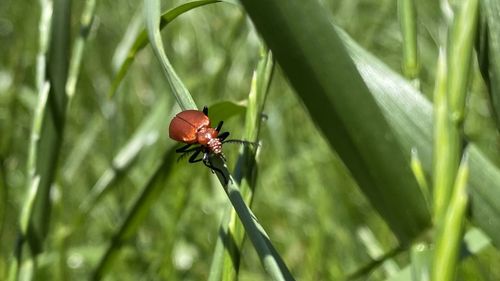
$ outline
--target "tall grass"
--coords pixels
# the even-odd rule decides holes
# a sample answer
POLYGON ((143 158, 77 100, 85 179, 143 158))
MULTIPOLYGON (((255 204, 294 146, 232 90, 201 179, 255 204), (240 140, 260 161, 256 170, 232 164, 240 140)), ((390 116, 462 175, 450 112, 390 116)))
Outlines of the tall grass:
POLYGON ((294 280, 499 280, 500 215, 500 150, 498 144, 498 35, 498 3, 489 0, 445 1, 310 1, 288 0, 197 1, 137 2, 42 0, 36 5, 8 0, 0 4, 0 53, 0 61, 0 280, 294 280), (222 120, 233 138, 259 142, 258 146, 239 147, 224 144, 227 162, 212 158, 230 181, 202 166, 176 160, 175 149, 179 145, 167 137, 170 119, 182 109, 199 109, 207 104, 213 125, 222 120))

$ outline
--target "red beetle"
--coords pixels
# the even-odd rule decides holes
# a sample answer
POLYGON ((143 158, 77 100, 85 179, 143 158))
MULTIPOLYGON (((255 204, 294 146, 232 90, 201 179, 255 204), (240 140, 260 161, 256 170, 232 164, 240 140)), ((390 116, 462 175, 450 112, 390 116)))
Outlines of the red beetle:
POLYGON ((176 150, 177 153, 182 153, 181 158, 189 153, 194 153, 189 157, 189 162, 192 163, 203 161, 204 165, 208 167, 213 171, 219 171, 225 178, 224 173, 210 163, 209 156, 211 154, 219 155, 225 160, 224 156, 222 153, 222 143, 233 142, 244 144, 253 144, 253 143, 241 140, 225 140, 229 136, 229 132, 219 133, 224 121, 220 121, 216 128, 212 128, 210 120, 208 117, 208 108, 205 106, 202 111, 194 110, 186 110, 179 113, 172 119, 169 128, 169 137, 174 140, 185 143, 186 145, 176 150), (204 153, 202 157, 197 159, 200 153, 204 153))

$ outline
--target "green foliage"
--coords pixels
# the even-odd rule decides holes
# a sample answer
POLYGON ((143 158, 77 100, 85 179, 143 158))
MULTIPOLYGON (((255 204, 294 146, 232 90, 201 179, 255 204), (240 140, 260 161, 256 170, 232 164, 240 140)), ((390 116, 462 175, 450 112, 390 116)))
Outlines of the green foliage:
POLYGON ((43 0, 33 3, 5 0, 0 4, 0 101, 0 280, 283 280, 432 280, 500 280, 500 236, 500 150, 498 138, 499 6, 494 0, 440 1, 365 1, 242 0, 241 5, 232 1, 164 1, 162 9, 159 1, 95 1, 43 0), (168 123, 181 109, 209 106, 212 125, 222 120, 233 138, 259 142, 258 146, 237 147, 229 143, 223 145, 227 163, 217 162, 231 181, 221 189, 222 177, 200 164, 188 164, 185 158, 177 161, 176 143, 168 138, 168 123))

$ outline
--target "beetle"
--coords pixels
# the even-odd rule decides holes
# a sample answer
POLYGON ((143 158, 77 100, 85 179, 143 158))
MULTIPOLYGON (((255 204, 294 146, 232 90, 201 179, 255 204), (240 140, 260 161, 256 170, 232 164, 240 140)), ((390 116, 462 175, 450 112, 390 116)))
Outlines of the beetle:
POLYGON ((202 111, 194 110, 186 110, 179 113, 171 120, 169 127, 169 137, 173 140, 187 144, 175 150, 177 153, 181 153, 180 159, 192 152, 192 154, 189 159, 189 163, 204 162, 202 163, 213 171, 217 171, 226 178, 223 172, 219 169, 215 167, 210 163, 209 158, 211 154, 220 156, 225 162, 225 158, 222 152, 222 144, 230 142, 244 144, 254 144, 254 143, 242 140, 226 140, 230 133, 226 132, 220 133, 223 123, 221 120, 215 128, 211 128, 211 122, 208 116, 208 108, 205 106, 202 111), (199 157, 201 153, 204 155, 199 157))

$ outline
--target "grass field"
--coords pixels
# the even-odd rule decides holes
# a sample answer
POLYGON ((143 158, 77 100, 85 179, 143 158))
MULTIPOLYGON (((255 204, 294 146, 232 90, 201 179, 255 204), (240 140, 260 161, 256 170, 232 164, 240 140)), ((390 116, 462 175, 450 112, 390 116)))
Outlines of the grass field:
POLYGON ((500 4, 493 0, 431 1, 308 0, 174 1, 98 1, 40 0, 36 2, 1 0, 0 9, 0 280, 436 280, 500 280, 500 77, 500 4), (213 127, 222 119, 230 137, 260 143, 256 146, 224 145, 227 169, 216 155, 210 161, 233 176, 227 185, 220 173, 213 173, 201 163, 189 164, 186 157, 177 162, 179 144, 168 137, 169 122, 184 109, 202 109, 206 104, 213 127))

